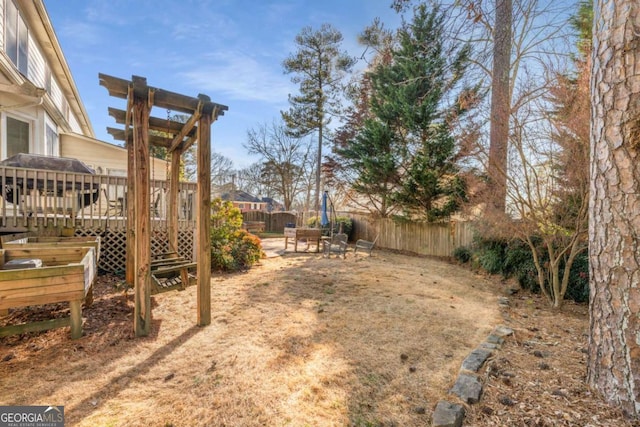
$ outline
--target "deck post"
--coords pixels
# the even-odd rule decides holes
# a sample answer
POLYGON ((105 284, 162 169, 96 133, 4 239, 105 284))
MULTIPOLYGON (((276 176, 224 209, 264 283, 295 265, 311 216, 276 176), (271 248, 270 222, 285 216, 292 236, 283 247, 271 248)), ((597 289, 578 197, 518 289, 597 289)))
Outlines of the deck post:
POLYGON ((170 250, 178 252, 178 246, 179 242, 178 235, 178 186, 180 167, 181 153, 176 150, 171 155, 170 175, 168 178, 169 182, 168 201, 168 216, 167 220, 168 228, 168 238, 170 250))

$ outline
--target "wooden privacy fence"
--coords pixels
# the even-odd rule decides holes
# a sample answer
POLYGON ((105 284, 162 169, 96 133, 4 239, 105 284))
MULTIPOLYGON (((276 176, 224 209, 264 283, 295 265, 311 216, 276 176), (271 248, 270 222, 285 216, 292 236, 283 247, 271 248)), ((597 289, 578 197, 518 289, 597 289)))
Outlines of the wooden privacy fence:
POLYGON ((472 222, 461 222, 453 221, 445 223, 396 222, 391 219, 381 219, 371 220, 366 215, 349 214, 353 221, 353 230, 350 237, 354 241, 361 239, 372 241, 378 236, 376 246, 388 249, 406 251, 422 255, 445 257, 452 256, 455 249, 461 246, 468 246, 472 244, 473 240, 474 227, 472 222))
POLYGON ((287 224, 296 223, 296 215, 289 212, 272 212, 272 213, 260 211, 243 212, 243 221, 248 222, 264 222, 264 231, 268 232, 283 233, 284 229, 287 224))

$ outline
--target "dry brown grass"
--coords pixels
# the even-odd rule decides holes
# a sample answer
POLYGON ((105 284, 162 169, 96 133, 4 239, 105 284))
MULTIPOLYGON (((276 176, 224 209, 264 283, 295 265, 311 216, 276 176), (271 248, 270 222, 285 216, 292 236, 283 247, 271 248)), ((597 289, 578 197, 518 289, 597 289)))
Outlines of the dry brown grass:
MULTIPOLYGON (((72 342, 67 329, 0 339, 0 405, 63 405, 68 426, 310 426, 377 425, 422 426, 428 424, 436 402, 446 396, 465 356, 482 341, 500 320, 493 287, 482 277, 445 262, 378 251, 372 257, 348 255, 347 259, 325 259, 316 254, 293 254, 267 259, 245 274, 215 275, 212 280, 213 322, 209 327, 196 327, 196 287, 153 297, 153 335, 143 338, 132 338, 132 297, 115 289, 115 279, 104 275, 99 282, 95 304, 83 312, 86 319, 84 337, 72 342)), ((36 311, 12 313, 11 322, 43 313, 36 311)))

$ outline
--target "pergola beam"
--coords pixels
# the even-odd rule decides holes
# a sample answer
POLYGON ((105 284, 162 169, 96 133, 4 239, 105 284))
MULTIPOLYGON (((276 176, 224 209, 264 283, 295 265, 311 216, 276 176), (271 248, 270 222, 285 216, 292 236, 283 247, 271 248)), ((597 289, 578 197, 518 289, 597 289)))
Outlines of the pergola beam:
POLYGON ((168 149, 169 153, 174 151, 184 142, 184 138, 194 129, 195 125, 200 118, 201 114, 202 104, 199 104, 198 108, 184 125, 180 132, 175 136, 168 149))
MULTIPOLYGON (((152 87, 147 87, 154 91, 154 96, 153 105, 157 107, 189 114, 193 114, 197 109, 199 103, 206 99, 205 104, 210 104, 218 106, 218 115, 224 115, 224 111, 228 110, 227 106, 211 102, 209 97, 205 95, 200 95, 195 98, 164 90, 152 87)), ((127 99, 129 81, 100 73, 99 75, 100 85, 106 87, 110 95, 116 97, 123 99, 127 99)), ((132 81, 140 77, 133 76, 132 81)), ((214 120, 218 117, 214 117, 214 120)))
MULTIPOLYGON (((181 122, 150 116, 149 121, 149 129, 155 131, 170 134, 172 138, 181 131, 185 124, 181 122)), ((111 117, 119 124, 125 124, 126 118, 126 112, 120 109, 109 107, 108 110, 111 117)), ((187 136, 192 137, 196 136, 196 130, 193 129, 187 133, 187 136)))

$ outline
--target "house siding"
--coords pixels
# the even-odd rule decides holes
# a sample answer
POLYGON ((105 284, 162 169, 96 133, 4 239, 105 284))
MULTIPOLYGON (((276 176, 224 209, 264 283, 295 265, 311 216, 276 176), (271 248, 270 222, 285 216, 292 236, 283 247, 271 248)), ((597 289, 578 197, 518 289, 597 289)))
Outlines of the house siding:
POLYGON ((69 110, 67 114, 67 118, 70 126, 73 132, 82 133, 81 127, 75 115, 69 110))
POLYGON ((36 87, 45 87, 45 59, 41 53, 37 43, 31 36, 29 32, 28 45, 28 73, 27 77, 36 87))
MULTIPOLYGON (((60 137, 60 156, 74 158, 80 160, 101 174, 107 175, 109 171, 126 171, 127 165, 127 152, 125 148, 79 135, 69 134, 62 134, 60 137)), ((166 175, 167 163, 159 159, 153 159, 153 161, 150 172, 152 180, 166 180, 166 175)))
POLYGON ((55 105, 58 107, 59 111, 63 112, 63 108, 64 97, 59 85, 56 79, 52 78, 51 84, 50 97, 55 105))
POLYGON ((5 9, 5 5, 4 1, 0 1, 0 50, 1 48, 3 52, 5 48, 4 26, 5 9))

